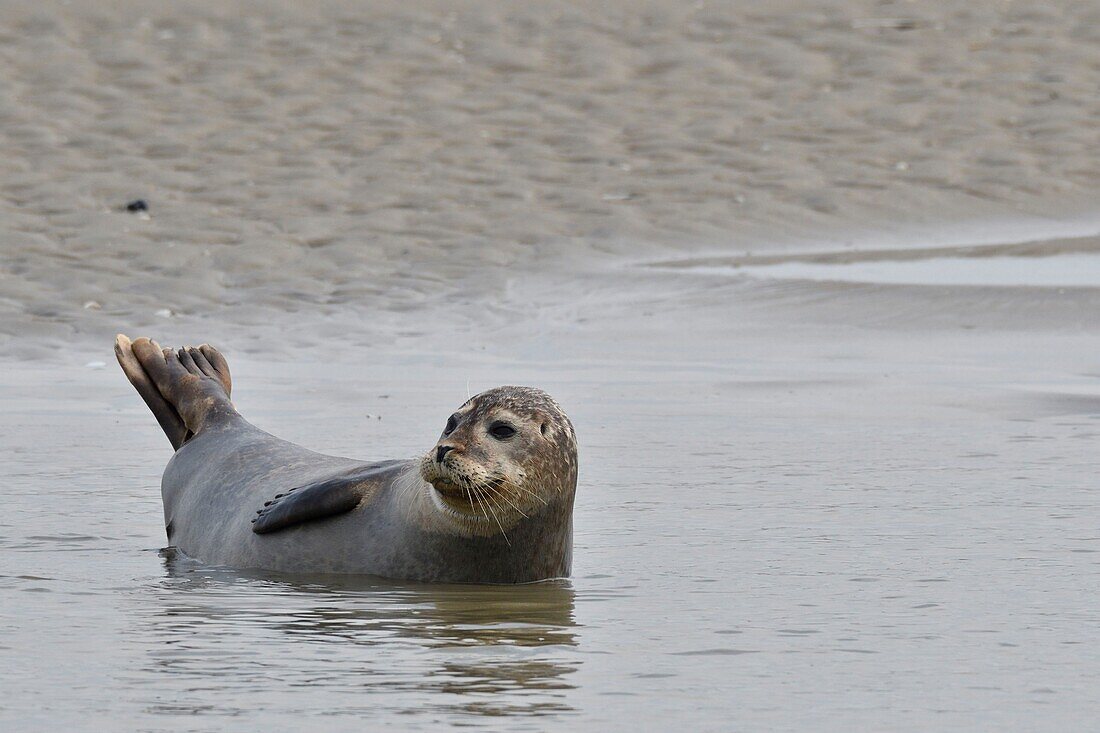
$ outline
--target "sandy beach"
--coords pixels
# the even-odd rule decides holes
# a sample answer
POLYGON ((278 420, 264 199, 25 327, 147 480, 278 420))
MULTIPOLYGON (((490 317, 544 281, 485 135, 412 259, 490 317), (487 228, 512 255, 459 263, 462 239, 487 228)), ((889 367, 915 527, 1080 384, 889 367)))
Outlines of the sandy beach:
POLYGON ((1054 222, 1094 210, 1098 63, 1095 49, 1100 10, 1092 3, 885 3, 843 1, 731 7, 720 4, 608 3, 598 9, 561 2, 521 8, 491 3, 405 3, 232 4, 198 2, 176 9, 137 2, 12 4, 0 9, 2 80, 0 333, 7 358, 47 358, 60 344, 106 344, 120 325, 163 333, 165 340, 257 335, 256 348, 274 349, 265 323, 310 343, 313 315, 336 320, 371 342, 417 327, 407 313, 476 302, 515 274, 552 267, 567 271, 665 255, 833 248, 859 238, 889 237, 900 247, 925 246, 920 230, 1035 219, 1054 222), (148 220, 123 212, 122 206, 139 197, 149 203, 148 220))
POLYGON ((253 730, 291 720, 300 728, 361 731, 364 720, 401 729, 616 730, 867 730, 1082 729, 1098 714, 1094 644, 1100 421, 1100 96, 1100 8, 1095 3, 794 1, 759 3, 236 3, 56 2, 0 7, 0 473, 9 479, 9 506, 0 518, 0 721, 13 729, 253 730), (554 394, 572 416, 582 445, 574 578, 541 588, 498 590, 259 576, 187 564, 165 549, 158 484, 171 448, 112 360, 118 331, 175 344, 213 342, 231 359, 237 408, 264 429, 321 451, 367 458, 411 457, 430 447, 447 415, 471 393, 503 383, 535 384, 554 394))

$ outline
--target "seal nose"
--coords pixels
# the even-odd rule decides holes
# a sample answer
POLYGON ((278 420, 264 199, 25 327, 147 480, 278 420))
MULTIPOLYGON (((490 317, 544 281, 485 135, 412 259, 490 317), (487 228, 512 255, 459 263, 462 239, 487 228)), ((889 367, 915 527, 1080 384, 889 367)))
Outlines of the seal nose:
POLYGON ((447 453, 453 450, 455 447, 447 445, 442 445, 437 447, 436 458, 437 462, 442 463, 447 453))

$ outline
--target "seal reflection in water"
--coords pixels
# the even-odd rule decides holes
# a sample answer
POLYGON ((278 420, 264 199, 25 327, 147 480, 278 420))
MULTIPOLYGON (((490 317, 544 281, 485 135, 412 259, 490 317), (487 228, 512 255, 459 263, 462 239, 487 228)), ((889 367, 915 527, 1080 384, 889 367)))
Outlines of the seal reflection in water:
POLYGON ((114 347, 120 364, 176 449, 161 481, 168 540, 186 555, 212 564, 286 572, 371 574, 396 579, 474 583, 518 583, 568 576, 572 563, 572 513, 577 477, 576 439, 571 423, 558 404, 542 391, 526 387, 500 387, 475 396, 450 416, 436 445, 420 459, 370 463, 319 454, 275 437, 249 424, 232 406, 230 371, 221 353, 209 346, 165 350, 146 337, 132 341, 120 334, 114 347))
MULTIPOLYGON (((311 700, 315 706, 331 705, 335 715, 349 705, 361 712, 364 699, 345 700, 342 689, 402 694, 386 703, 388 714, 409 720, 446 713, 502 720, 501 716, 531 716, 570 712, 572 677, 581 664, 573 650, 578 644, 574 589, 564 580, 515 586, 427 584, 392 581, 361 575, 285 575, 203 566, 170 550, 164 552, 166 577, 153 588, 158 612, 141 616, 139 633, 148 640, 150 668, 175 680, 181 668, 212 682, 227 696, 253 694, 255 640, 262 637, 266 659, 288 661, 299 678, 324 678, 311 700), (242 604, 250 608, 259 598, 263 613, 240 613, 242 604), (334 642, 342 649, 335 657, 329 653, 334 642)), ((287 714, 276 707, 265 707, 255 727, 262 727, 270 716, 287 714)), ((265 666, 260 673, 268 677, 272 670, 265 666)))

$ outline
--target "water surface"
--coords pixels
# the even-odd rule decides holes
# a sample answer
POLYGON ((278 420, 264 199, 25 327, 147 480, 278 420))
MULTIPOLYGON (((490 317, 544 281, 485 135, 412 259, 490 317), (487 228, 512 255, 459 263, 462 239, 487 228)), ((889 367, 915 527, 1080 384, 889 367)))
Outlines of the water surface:
POLYGON ((911 285, 1033 287, 1077 287, 1100 288, 1100 254, 1068 254, 1048 257, 935 257, 927 259, 838 263, 791 262, 754 266, 696 268, 699 273, 734 274, 763 278, 911 285))
MULTIPOLYGON (((48 374, 13 363, 5 367, 2 471, 8 480, 8 507, 0 521, 4 720, 22 730, 60 726, 111 731, 124 719, 132 730, 251 730, 288 723, 351 731, 370 724, 429 730, 449 723, 478 729, 541 730, 568 725, 579 730, 770 728, 971 729, 976 726, 1078 727, 1095 713, 1098 550, 1096 479, 1100 419, 1095 352, 1078 333, 945 328, 859 329, 774 321, 767 329, 734 316, 752 306, 734 298, 685 310, 622 277, 623 297, 575 301, 572 313, 524 322, 529 336, 502 330, 512 356, 431 348, 376 354, 354 348, 355 360, 274 362, 231 353, 239 408, 261 426, 320 450, 376 458, 413 455, 432 443, 443 418, 472 391, 505 382, 538 383, 559 398, 573 416, 582 443, 574 576, 569 580, 516 588, 429 586, 368 579, 272 576, 199 566, 164 552, 157 482, 169 449, 151 417, 115 368, 57 367, 48 374)), ((821 297, 806 283, 798 299, 821 297)))

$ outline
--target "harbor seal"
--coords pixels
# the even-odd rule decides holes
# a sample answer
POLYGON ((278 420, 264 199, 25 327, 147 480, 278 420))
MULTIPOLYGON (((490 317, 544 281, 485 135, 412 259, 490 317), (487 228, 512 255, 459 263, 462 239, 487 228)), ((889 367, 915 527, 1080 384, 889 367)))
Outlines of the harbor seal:
POLYGON ((360 573, 405 580, 470 583, 524 583, 569 575, 572 556, 572 516, 578 467, 575 431, 561 407, 545 393, 530 387, 501 386, 471 398, 450 416, 436 444, 419 459, 367 462, 319 454, 266 433, 244 420, 231 403, 232 381, 227 361, 210 345, 166 350, 147 338, 131 340, 119 334, 114 348, 122 369, 155 416, 176 450, 161 479, 164 516, 169 542, 186 555, 211 564, 238 568, 307 573, 360 573))

